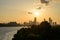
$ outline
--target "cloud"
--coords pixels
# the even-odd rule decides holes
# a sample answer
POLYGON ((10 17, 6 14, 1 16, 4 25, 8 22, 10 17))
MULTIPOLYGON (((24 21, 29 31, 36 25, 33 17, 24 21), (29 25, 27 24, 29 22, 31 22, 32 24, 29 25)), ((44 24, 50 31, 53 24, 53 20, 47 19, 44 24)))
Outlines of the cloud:
POLYGON ((56 1, 60 1, 60 0, 54 0, 56 1))
POLYGON ((40 0, 42 4, 45 4, 47 6, 48 5, 50 1, 48 0, 40 0))
POLYGON ((39 9, 41 9, 41 7, 36 8, 39 9))
POLYGON ((60 2, 60 0, 51 0, 55 2, 60 2))
POLYGON ((30 12, 28 12, 28 14, 33 14, 30 12))
MULTIPOLYGON (((45 4, 45 6, 48 6, 50 1, 48 0, 40 0, 41 4, 45 4)), ((37 9, 41 9, 43 8, 39 6, 37 9)))

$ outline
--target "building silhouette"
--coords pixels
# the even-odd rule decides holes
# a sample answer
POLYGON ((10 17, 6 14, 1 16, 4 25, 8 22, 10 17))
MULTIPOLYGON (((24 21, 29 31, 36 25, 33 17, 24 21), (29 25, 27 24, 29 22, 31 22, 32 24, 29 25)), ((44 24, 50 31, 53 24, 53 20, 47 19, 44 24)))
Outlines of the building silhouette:
POLYGON ((52 20, 53 19, 49 18, 49 23, 52 24, 52 20))
POLYGON ((35 26, 37 22, 37 18, 35 17, 34 17, 34 24, 35 26))

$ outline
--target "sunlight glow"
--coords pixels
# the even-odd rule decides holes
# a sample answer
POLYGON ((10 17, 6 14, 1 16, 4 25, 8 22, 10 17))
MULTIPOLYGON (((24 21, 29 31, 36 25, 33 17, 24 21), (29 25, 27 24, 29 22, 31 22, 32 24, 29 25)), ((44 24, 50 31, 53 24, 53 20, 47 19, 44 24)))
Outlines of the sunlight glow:
POLYGON ((34 10, 33 13, 34 17, 38 17, 40 15, 40 11, 38 10, 34 10))
POLYGON ((35 11, 34 14, 36 17, 39 16, 39 12, 35 11))

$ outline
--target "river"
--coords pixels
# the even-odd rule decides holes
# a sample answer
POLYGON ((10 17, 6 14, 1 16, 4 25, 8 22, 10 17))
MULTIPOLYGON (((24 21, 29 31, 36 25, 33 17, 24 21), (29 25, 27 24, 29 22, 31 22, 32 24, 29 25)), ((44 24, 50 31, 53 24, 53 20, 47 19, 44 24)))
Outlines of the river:
POLYGON ((22 28, 27 28, 25 27, 0 27, 0 40, 12 40, 14 34, 16 34, 17 30, 20 30, 22 28))

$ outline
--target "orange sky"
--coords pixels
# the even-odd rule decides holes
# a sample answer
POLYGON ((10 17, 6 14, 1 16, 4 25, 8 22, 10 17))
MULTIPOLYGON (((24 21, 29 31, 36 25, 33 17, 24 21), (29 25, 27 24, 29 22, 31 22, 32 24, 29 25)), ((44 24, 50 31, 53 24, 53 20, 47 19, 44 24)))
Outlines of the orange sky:
POLYGON ((59 19, 60 15, 60 10, 59 12, 60 8, 60 2, 59 1, 55 1, 54 3, 54 1, 50 2, 51 3, 47 6, 43 6, 45 5, 38 2, 40 1, 36 0, 0 0, 0 22, 5 23, 12 21, 15 21, 19 23, 22 23, 26 21, 27 23, 30 19, 31 20, 33 21, 34 19, 34 15, 32 14, 28 14, 29 11, 32 11, 38 7, 41 6, 42 8, 40 11, 39 17, 38 15, 37 17, 37 21, 40 22, 45 18, 47 21, 50 16, 54 22, 57 21, 55 22, 60 23, 60 17, 59 19))

